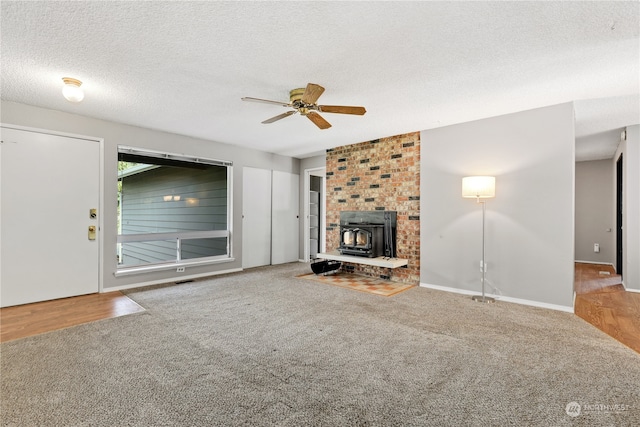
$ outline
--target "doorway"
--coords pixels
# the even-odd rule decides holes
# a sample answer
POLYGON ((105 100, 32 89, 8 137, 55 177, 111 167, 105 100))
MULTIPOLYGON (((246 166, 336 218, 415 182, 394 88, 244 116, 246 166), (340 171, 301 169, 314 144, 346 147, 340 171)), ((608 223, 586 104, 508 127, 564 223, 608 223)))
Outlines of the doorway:
POLYGON ((0 221, 0 306, 4 307, 100 292, 100 232, 102 228, 101 189, 101 162, 102 140, 57 134, 3 125, 0 146, 0 203, 2 207, 0 221))
POLYGON ((623 210, 624 206, 623 201, 624 195, 623 180, 623 156, 622 153, 616 162, 616 273, 622 277, 623 273, 623 210))
POLYGON ((304 196, 304 261, 308 262, 316 258, 318 253, 325 251, 325 242, 326 226, 325 222, 326 196, 325 188, 326 168, 322 167, 323 168, 305 169, 304 196))

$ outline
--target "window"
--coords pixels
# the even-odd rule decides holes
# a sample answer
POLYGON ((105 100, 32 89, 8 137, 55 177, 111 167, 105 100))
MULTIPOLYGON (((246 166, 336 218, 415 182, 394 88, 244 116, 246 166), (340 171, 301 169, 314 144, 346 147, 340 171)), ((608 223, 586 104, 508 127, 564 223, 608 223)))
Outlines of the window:
POLYGON ((118 234, 117 243, 118 269, 154 266, 180 265, 228 260, 231 256, 230 238, 231 222, 231 179, 232 163, 223 161, 148 151, 127 147, 118 147, 118 234))

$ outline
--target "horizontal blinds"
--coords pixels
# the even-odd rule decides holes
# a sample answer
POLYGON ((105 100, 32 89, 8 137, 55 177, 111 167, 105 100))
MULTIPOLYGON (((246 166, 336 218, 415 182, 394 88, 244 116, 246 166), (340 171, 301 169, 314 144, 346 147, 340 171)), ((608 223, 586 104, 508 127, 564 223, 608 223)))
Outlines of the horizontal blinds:
POLYGON ((226 161, 171 153, 158 152, 123 146, 118 146, 118 160, 127 162, 148 164, 168 166, 173 166, 191 168, 200 168, 207 165, 222 166, 231 166, 234 164, 230 161, 226 161))

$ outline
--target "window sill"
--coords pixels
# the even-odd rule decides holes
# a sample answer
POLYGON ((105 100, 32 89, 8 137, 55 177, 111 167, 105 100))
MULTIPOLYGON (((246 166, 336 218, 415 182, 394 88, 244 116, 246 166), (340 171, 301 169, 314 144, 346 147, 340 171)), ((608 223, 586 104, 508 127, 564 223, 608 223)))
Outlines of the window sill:
POLYGON ((119 277, 160 271, 175 270, 179 268, 197 267, 201 266, 218 264, 227 263, 235 261, 235 258, 231 257, 229 258, 197 261, 155 265, 136 267, 129 267, 118 269, 114 274, 115 277, 119 277))

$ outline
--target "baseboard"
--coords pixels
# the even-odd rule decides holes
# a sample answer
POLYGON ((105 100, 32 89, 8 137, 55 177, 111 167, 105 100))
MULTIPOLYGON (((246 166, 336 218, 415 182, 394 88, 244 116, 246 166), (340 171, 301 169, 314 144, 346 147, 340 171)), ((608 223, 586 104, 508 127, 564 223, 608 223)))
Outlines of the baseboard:
POLYGON ((163 284, 175 283, 190 280, 206 277, 232 273, 243 271, 243 268, 235 268, 226 270, 213 272, 204 273, 182 276, 169 279, 161 279, 157 280, 126 285, 114 287, 105 288, 100 291, 102 293, 131 289, 141 287, 163 284))
POLYGON ((627 287, 624 282, 624 277, 621 282, 622 285, 625 291, 629 292, 640 293, 640 289, 636 289, 630 288, 627 287))
POLYGON ((497 300, 498 298, 502 301, 531 306, 565 312, 574 314, 574 307, 564 306, 560 305, 541 302, 522 299, 502 296, 500 297, 496 297, 497 300))
POLYGON ((590 264, 599 265, 608 265, 613 267, 613 268, 615 272, 615 266, 613 263, 605 262, 588 261, 580 260, 576 260, 573 262, 578 263, 590 264))
MULTIPOLYGON (((478 294, 478 292, 461 289, 430 284, 420 282, 420 287, 424 287, 432 289, 438 290, 455 293, 466 295, 474 295, 478 294)), ((488 293, 485 295, 490 296, 495 298, 496 297, 492 294, 488 294, 488 293)))
MULTIPOLYGON (((574 308, 566 306, 535 301, 492 294, 485 294, 488 296, 493 298, 498 301, 513 303, 524 305, 531 306, 565 312, 574 313, 574 308)), ((477 292, 461 289, 429 284, 424 283, 420 283, 421 288, 422 287, 466 295, 477 295, 480 293, 477 292)))

